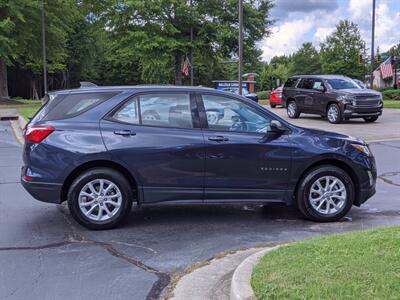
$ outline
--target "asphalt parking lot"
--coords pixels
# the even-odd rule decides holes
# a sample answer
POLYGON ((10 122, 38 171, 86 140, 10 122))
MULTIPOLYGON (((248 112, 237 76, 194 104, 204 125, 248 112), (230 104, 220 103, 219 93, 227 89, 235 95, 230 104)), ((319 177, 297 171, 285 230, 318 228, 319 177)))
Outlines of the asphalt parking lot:
POLYGON ((302 113, 298 119, 291 119, 287 116, 286 109, 281 107, 274 108, 266 107, 271 111, 296 125, 306 127, 321 129, 321 130, 334 131, 354 136, 362 137, 368 141, 395 139, 400 139, 400 109, 384 109, 383 114, 377 121, 371 124, 367 124, 362 118, 358 119, 351 119, 340 124, 331 124, 325 119, 318 115, 306 114, 302 113))
MULTIPOLYGON (((377 194, 360 208, 354 207, 341 222, 325 224, 314 223, 302 220, 294 209, 278 206, 163 206, 142 209, 134 208, 125 227, 107 231, 88 231, 75 223, 64 205, 57 206, 36 201, 19 184, 19 172, 21 164, 21 147, 14 138, 9 122, 0 122, 0 299, 98 299, 157 299, 168 286, 175 275, 197 262, 209 259, 223 252, 243 248, 286 242, 323 234, 363 229, 378 226, 400 224, 400 141, 380 141, 370 145, 377 160, 379 178, 377 185, 377 194)), ((309 119, 319 127, 326 126, 335 131, 343 130, 347 124, 333 125, 310 116, 309 119)), ((385 118, 375 124, 368 124, 370 128, 386 122, 385 118)), ((357 124, 353 130, 362 126, 357 124)))

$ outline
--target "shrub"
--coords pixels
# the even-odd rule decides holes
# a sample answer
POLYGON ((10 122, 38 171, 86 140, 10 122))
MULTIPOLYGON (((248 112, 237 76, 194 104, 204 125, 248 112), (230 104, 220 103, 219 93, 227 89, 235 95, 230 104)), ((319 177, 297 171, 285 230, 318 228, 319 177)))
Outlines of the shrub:
POLYGON ((400 100, 400 89, 387 89, 389 90, 384 90, 382 93, 384 100, 400 100))
POLYGON ((267 90, 268 91, 261 91, 257 92, 257 94, 258 98, 263 100, 268 99, 269 99, 269 98, 271 91, 267 90))

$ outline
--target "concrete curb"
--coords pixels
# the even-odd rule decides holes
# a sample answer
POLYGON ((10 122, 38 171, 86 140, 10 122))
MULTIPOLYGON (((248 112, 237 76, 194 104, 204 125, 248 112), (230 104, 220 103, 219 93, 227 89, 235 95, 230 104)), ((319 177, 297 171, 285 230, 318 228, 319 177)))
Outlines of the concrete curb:
POLYGON ((276 247, 268 248, 264 249, 253 254, 246 258, 235 270, 232 277, 230 291, 230 300, 252 300, 256 299, 256 298, 250 283, 253 269, 262 257, 267 253, 271 251, 275 250, 281 246, 274 246, 276 247))

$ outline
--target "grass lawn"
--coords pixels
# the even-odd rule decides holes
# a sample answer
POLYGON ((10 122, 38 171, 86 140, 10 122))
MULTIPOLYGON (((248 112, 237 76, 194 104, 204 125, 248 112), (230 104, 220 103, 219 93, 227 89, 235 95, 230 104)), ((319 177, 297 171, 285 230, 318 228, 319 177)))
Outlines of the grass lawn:
POLYGON ((28 118, 33 116, 41 106, 42 104, 40 100, 13 100, 13 104, 9 105, 10 104, 2 104, 4 103, 3 101, 1 106, 0 104, 0 109, 3 108, 15 108, 20 114, 20 115, 24 117, 27 122, 28 118))
POLYGON ((398 100, 384 100, 384 108, 396 108, 400 109, 400 101, 398 100))
POLYGON ((399 299, 400 295, 400 226, 359 232, 321 237, 294 243, 267 254, 261 260, 254 270, 252 276, 251 284, 258 299, 399 299))

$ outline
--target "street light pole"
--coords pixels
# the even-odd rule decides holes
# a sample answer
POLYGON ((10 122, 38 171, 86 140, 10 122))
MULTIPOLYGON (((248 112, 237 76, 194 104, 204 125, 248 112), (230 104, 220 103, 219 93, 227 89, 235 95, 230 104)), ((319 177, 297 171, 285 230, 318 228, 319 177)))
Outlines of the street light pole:
POLYGON ((42 0, 41 3, 41 20, 42 38, 42 42, 43 62, 43 78, 44 94, 47 94, 48 90, 47 83, 47 65, 46 50, 46 46, 45 27, 45 15, 44 4, 44 0, 42 0))
POLYGON ((239 87, 239 94, 242 95, 242 87, 243 83, 242 83, 243 63, 243 0, 239 0, 239 54, 239 60, 238 77, 239 87))
POLYGON ((373 7, 372 10, 372 27, 371 46, 371 67, 370 84, 370 88, 373 88, 373 79, 374 65, 375 60, 374 55, 374 50, 375 28, 375 14, 376 0, 372 0, 373 7))

